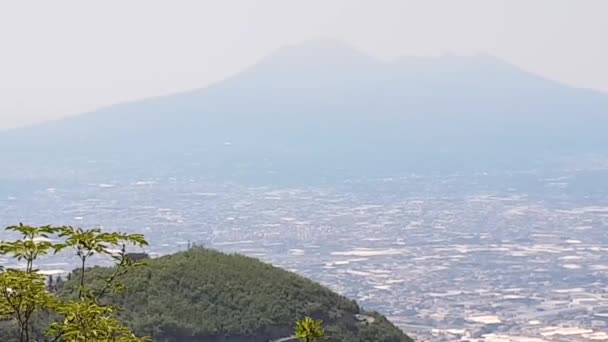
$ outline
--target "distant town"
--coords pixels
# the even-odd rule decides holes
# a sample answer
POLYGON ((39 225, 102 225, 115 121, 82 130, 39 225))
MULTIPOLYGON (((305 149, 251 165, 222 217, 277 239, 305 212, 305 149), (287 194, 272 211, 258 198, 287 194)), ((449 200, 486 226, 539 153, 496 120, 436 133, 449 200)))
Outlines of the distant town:
MULTIPOLYGON (((591 170, 530 171, 515 173, 433 176, 412 175, 386 179, 360 179, 314 187, 271 187, 218 183, 195 177, 162 177, 139 179, 109 179, 102 181, 82 179, 59 179, 39 182, 20 189, 0 188, 0 222, 4 227, 15 223, 69 225, 144 233, 151 245, 147 252, 153 257, 183 250, 193 243, 228 252, 236 252, 260 259, 318 281, 342 294, 355 299, 366 309, 379 310, 418 341, 486 341, 491 342, 608 341, 608 190, 599 185, 586 188, 579 183, 592 177, 606 177, 608 170, 600 168, 591 170)), ((43 260, 38 266, 43 272, 58 276, 65 275, 73 268, 66 255, 56 255, 43 260)), ((14 237, 4 232, 0 236, 5 239, 14 237)), ((8 260, 2 259, 0 263, 8 267, 8 260)))

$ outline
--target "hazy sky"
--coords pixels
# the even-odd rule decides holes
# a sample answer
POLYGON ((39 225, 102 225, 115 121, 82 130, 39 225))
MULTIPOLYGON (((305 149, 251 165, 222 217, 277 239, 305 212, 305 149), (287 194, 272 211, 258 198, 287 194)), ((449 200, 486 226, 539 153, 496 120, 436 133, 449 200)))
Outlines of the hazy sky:
POLYGON ((104 105, 201 87, 239 71, 282 45, 293 44, 319 37, 329 37, 345 41, 378 58, 391 59, 401 55, 433 56, 448 52, 460 54, 490 53, 533 72, 573 85, 608 91, 608 0, 416 0, 212 0, 101 0, 95 1, 69 0, 0 0, 0 127, 12 127, 91 110, 104 105))

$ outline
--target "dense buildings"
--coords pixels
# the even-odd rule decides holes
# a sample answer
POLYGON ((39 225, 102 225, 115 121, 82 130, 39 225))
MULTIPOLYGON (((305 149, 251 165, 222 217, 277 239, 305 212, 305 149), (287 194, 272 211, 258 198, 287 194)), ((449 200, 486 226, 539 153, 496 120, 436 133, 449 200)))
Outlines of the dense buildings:
MULTIPOLYGON (((18 189, 0 188, 0 223, 7 225, 25 220, 31 224, 66 224, 143 232, 151 243, 148 252, 152 257, 184 249, 192 243, 253 256, 307 276, 359 301, 363 307, 383 312, 410 334, 424 341, 608 341, 608 232, 608 191, 601 183, 588 192, 580 183, 590 179, 588 171, 562 169, 558 171, 533 171, 517 173, 411 177, 384 179, 348 180, 341 183, 315 187, 264 187, 211 182, 202 178, 161 177, 149 179, 54 179, 18 189)), ((38 267, 52 273, 69 270, 68 258, 59 254, 46 260, 38 267)), ((599 177, 607 175, 603 169, 596 169, 593 175, 599 177)))

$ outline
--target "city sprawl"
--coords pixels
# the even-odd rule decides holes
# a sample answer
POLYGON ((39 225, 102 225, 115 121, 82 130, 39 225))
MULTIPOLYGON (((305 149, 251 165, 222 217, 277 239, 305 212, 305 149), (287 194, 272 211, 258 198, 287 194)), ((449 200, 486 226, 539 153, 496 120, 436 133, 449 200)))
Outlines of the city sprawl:
MULTIPOLYGON (((606 170, 564 170, 558 171, 438 176, 415 176, 380 179, 349 180, 318 187, 267 187, 219 183, 195 177, 159 177, 140 179, 60 179, 36 182, 24 187, 0 187, 0 223, 6 226, 25 220, 30 224, 93 226, 145 234, 150 243, 149 255, 162 255, 185 249, 193 243, 224 251, 243 253, 314 279, 344 295, 357 299, 365 308, 379 310, 419 341, 608 341, 608 190, 604 184, 585 187, 585 179, 605 179, 606 170)), ((64 254, 45 258, 37 267, 49 274, 63 275, 73 268, 64 254)), ((12 237, 4 232, 2 238, 12 237)))

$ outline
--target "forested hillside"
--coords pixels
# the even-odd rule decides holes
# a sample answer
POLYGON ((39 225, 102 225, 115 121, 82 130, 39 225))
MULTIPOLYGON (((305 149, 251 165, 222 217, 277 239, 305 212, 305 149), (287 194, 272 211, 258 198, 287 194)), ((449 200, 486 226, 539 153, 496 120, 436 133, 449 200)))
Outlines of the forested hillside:
MULTIPOLYGON (((223 341, 264 341, 292 336, 295 317, 309 316, 324 320, 328 341, 412 341, 378 313, 363 312, 355 302, 336 294, 324 287, 297 275, 250 258, 238 255, 229 255, 208 249, 194 248, 186 252, 147 261, 147 266, 135 269, 121 280, 128 288, 123 293, 110 296, 108 301, 124 308, 119 317, 139 335, 153 337, 155 341, 186 341, 190 342, 223 341), (355 317, 356 313, 366 315, 367 322, 360 322, 355 317)), ((97 267, 88 275, 91 282, 99 281, 110 274, 112 269, 97 267)), ((78 287, 74 281, 63 285, 62 293, 67 296, 78 287)))

